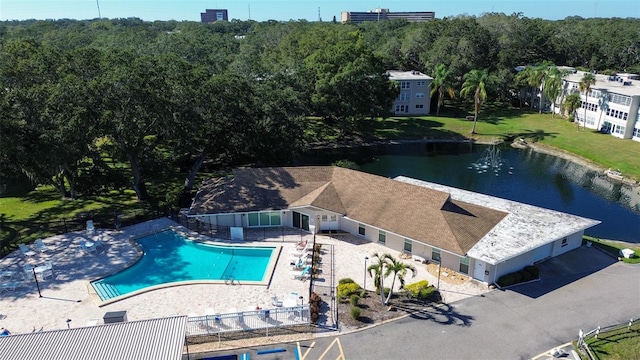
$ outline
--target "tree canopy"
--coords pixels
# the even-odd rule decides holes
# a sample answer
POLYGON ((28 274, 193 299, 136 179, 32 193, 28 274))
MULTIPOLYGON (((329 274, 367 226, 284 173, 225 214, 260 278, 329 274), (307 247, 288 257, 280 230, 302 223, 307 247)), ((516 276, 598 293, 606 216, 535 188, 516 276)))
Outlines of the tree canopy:
POLYGON ((299 21, 277 22, 234 21, 205 24, 193 22, 161 21, 147 22, 136 18, 87 20, 7 21, 0 23, 0 161, 0 176, 14 177, 19 173, 27 175, 33 182, 55 186, 62 196, 69 197, 127 187, 134 188, 139 199, 147 198, 146 184, 157 171, 178 171, 184 175, 185 190, 192 189, 197 174, 204 165, 219 167, 246 164, 286 164, 305 146, 303 117, 316 116, 333 125, 338 125, 344 138, 348 140, 354 123, 370 117, 387 116, 399 90, 386 76, 386 70, 417 70, 435 77, 432 94, 438 111, 446 94, 453 99, 453 89, 462 89, 461 96, 473 95, 475 115, 486 98, 509 100, 520 86, 514 79, 516 66, 532 65, 515 80, 544 89, 543 94, 556 99, 561 75, 545 65, 554 64, 581 67, 597 71, 640 72, 640 19, 592 19, 570 18, 558 21, 525 18, 520 14, 487 13, 480 17, 460 16, 415 24, 400 20, 352 24, 345 24, 299 21))

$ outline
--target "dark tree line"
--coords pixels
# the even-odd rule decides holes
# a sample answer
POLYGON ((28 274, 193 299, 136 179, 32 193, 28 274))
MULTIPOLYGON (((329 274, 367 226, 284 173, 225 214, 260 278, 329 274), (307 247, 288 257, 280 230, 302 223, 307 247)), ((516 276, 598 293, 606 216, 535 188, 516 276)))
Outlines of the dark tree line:
POLYGON ((437 78, 441 88, 431 96, 441 96, 453 89, 465 89, 477 106, 487 97, 508 102, 524 84, 514 73, 514 66, 550 63, 603 71, 640 72, 640 19, 567 19, 556 21, 526 18, 518 14, 509 15, 490 13, 477 18, 464 16, 411 24, 400 20, 359 24, 314 23, 305 21, 277 22, 232 21, 209 24, 169 21, 146 22, 136 19, 0 22, 0 175, 6 178, 25 173, 33 182, 54 185, 64 197, 131 186, 141 200, 148 196, 145 184, 160 172, 185 173, 184 189, 191 189, 203 164, 232 165, 251 163, 283 164, 304 147, 304 116, 315 116, 340 129, 341 136, 348 137, 358 119, 386 116, 399 89, 385 75, 385 69, 418 70, 437 78), (472 74, 481 74, 480 69, 490 74, 474 83, 472 74))

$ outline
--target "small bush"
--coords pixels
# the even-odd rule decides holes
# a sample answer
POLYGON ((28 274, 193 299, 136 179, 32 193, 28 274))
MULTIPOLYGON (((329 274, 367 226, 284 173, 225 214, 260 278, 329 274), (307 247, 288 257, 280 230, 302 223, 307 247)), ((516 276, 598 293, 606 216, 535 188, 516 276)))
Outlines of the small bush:
POLYGON ((539 278, 539 269, 535 266, 528 266, 521 270, 515 272, 503 275, 498 279, 497 284, 501 287, 505 287, 539 278))
POLYGON ((360 299, 360 296, 356 294, 352 294, 350 297, 350 304, 353 306, 357 306, 360 299))
MULTIPOLYGON (((386 287, 384 289, 384 296, 387 296, 389 294, 390 288, 386 287)), ((380 295, 380 289, 378 288, 376 288, 376 294, 379 295, 380 295)))
POLYGON ((351 283, 356 283, 350 278, 343 278, 339 280, 339 285, 351 283))
POLYGON ((320 312, 322 303, 322 299, 321 298, 317 293, 313 292, 309 300, 310 308, 310 319, 312 323, 317 323, 318 320, 320 316, 320 312))
POLYGON ((353 306, 350 309, 350 315, 352 319, 357 320, 359 319, 361 314, 361 310, 359 307, 353 306))
POLYGON ((532 265, 528 266, 527 266, 523 269, 526 271, 530 274, 532 279, 536 279, 539 278, 539 270, 536 266, 532 265))
POLYGON ((338 285, 337 292, 337 297, 339 301, 344 301, 344 300, 349 298, 351 295, 355 294, 359 294, 361 290, 361 288, 358 284, 354 283, 345 283, 347 284, 342 284, 338 285))
POLYGON ((531 274, 528 272, 524 270, 521 270, 516 273, 519 274, 521 279, 520 282, 527 282, 531 280, 531 274))
POLYGON ((497 282, 500 287, 504 287, 509 286, 514 284, 515 282, 514 274, 510 273, 511 274, 506 274, 500 277, 497 282))
POLYGON ((435 290, 435 287, 429 285, 428 280, 423 280, 415 283, 409 284, 405 286, 405 289, 411 297, 419 299, 424 300, 431 296, 435 290))

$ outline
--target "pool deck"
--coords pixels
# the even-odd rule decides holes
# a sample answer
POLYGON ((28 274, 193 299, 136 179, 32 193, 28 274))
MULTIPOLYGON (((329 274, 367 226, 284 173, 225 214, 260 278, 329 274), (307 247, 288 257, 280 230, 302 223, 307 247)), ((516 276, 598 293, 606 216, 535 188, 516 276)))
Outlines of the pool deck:
MULTIPOLYGON (((100 324, 106 312, 127 310, 128 321, 177 315, 203 315, 213 309, 219 313, 272 307, 270 299, 274 296, 282 297, 294 292, 304 296, 304 303, 308 301, 309 281, 292 280, 288 258, 300 236, 287 236, 261 242, 243 242, 244 245, 282 245, 282 250, 269 285, 217 284, 200 284, 168 287, 143 293, 106 305, 94 294, 89 282, 124 268, 135 262, 141 254, 129 239, 179 225, 168 219, 159 219, 116 230, 97 229, 96 235, 88 235, 83 231, 54 236, 42 240, 52 249, 41 254, 31 245, 37 255, 27 258, 18 249, 0 260, 0 271, 14 271, 14 279, 3 279, 2 283, 16 282, 22 279, 23 265, 28 263, 37 266, 49 261, 53 263, 54 279, 38 280, 42 296, 39 297, 33 275, 22 281, 14 291, 4 290, 0 293, 0 325, 14 333, 24 333, 42 329, 49 330, 86 326, 94 319, 100 324), (87 253, 79 249, 84 241, 103 238, 104 246, 95 253, 87 253)), ((397 251, 350 236, 331 237, 317 236, 316 241, 334 249, 336 283, 340 278, 349 277, 361 284, 364 274, 364 257, 377 252, 398 255, 397 251)), ((481 286, 471 281, 461 285, 451 285, 441 280, 440 284, 446 302, 453 302, 469 296, 476 296, 487 291, 486 286, 481 286)), ((406 280, 408 284, 425 278, 433 285, 437 280, 427 272, 426 267, 413 262, 417 269, 417 276, 406 280)), ((373 280, 367 278, 367 289, 373 290, 373 280)), ((307 235, 308 240, 312 241, 312 235, 307 235)))

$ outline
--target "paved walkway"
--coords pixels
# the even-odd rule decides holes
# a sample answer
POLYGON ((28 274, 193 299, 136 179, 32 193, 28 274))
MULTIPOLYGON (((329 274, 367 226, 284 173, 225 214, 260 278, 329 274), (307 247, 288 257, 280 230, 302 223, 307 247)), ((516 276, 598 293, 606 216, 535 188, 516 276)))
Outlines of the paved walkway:
MULTIPOLYGON (((90 281, 122 269, 137 260, 140 254, 129 239, 173 226, 180 226, 168 219, 157 219, 118 230, 98 230, 97 235, 89 236, 84 232, 69 233, 48 238, 43 240, 53 250, 27 258, 17 251, 0 260, 0 270, 11 270, 22 275, 22 265, 29 263, 36 266, 49 261, 53 261, 55 280, 39 280, 42 296, 39 297, 33 277, 27 277, 15 291, 0 292, 0 325, 15 333, 23 333, 41 329, 48 330, 85 326, 93 319, 101 323, 105 312, 127 310, 128 321, 182 314, 203 315, 212 308, 222 313, 231 308, 242 310, 271 307, 271 298, 295 292, 304 296, 304 302, 308 301, 309 282, 293 280, 290 275, 289 256, 300 236, 280 237, 271 240, 252 243, 259 245, 278 244, 284 246, 270 284, 266 286, 205 284, 169 287, 140 294, 105 306, 91 291, 90 281), (96 254, 89 254, 78 250, 83 242, 102 238, 106 245, 96 254)), ((335 279, 350 277, 362 285, 364 278, 364 257, 377 252, 388 252, 395 256, 399 253, 355 237, 333 238, 318 235, 316 242, 335 247, 335 279)), ((487 289, 472 282, 457 287, 440 282, 445 294, 445 300, 449 302, 480 294, 487 289)), ((418 269, 415 279, 407 279, 408 283, 422 279, 435 283, 436 279, 426 271, 426 265, 415 264, 418 269)), ((367 288, 373 290, 373 282, 368 278, 367 288)), ((312 235, 306 235, 307 240, 313 240, 312 235)))

